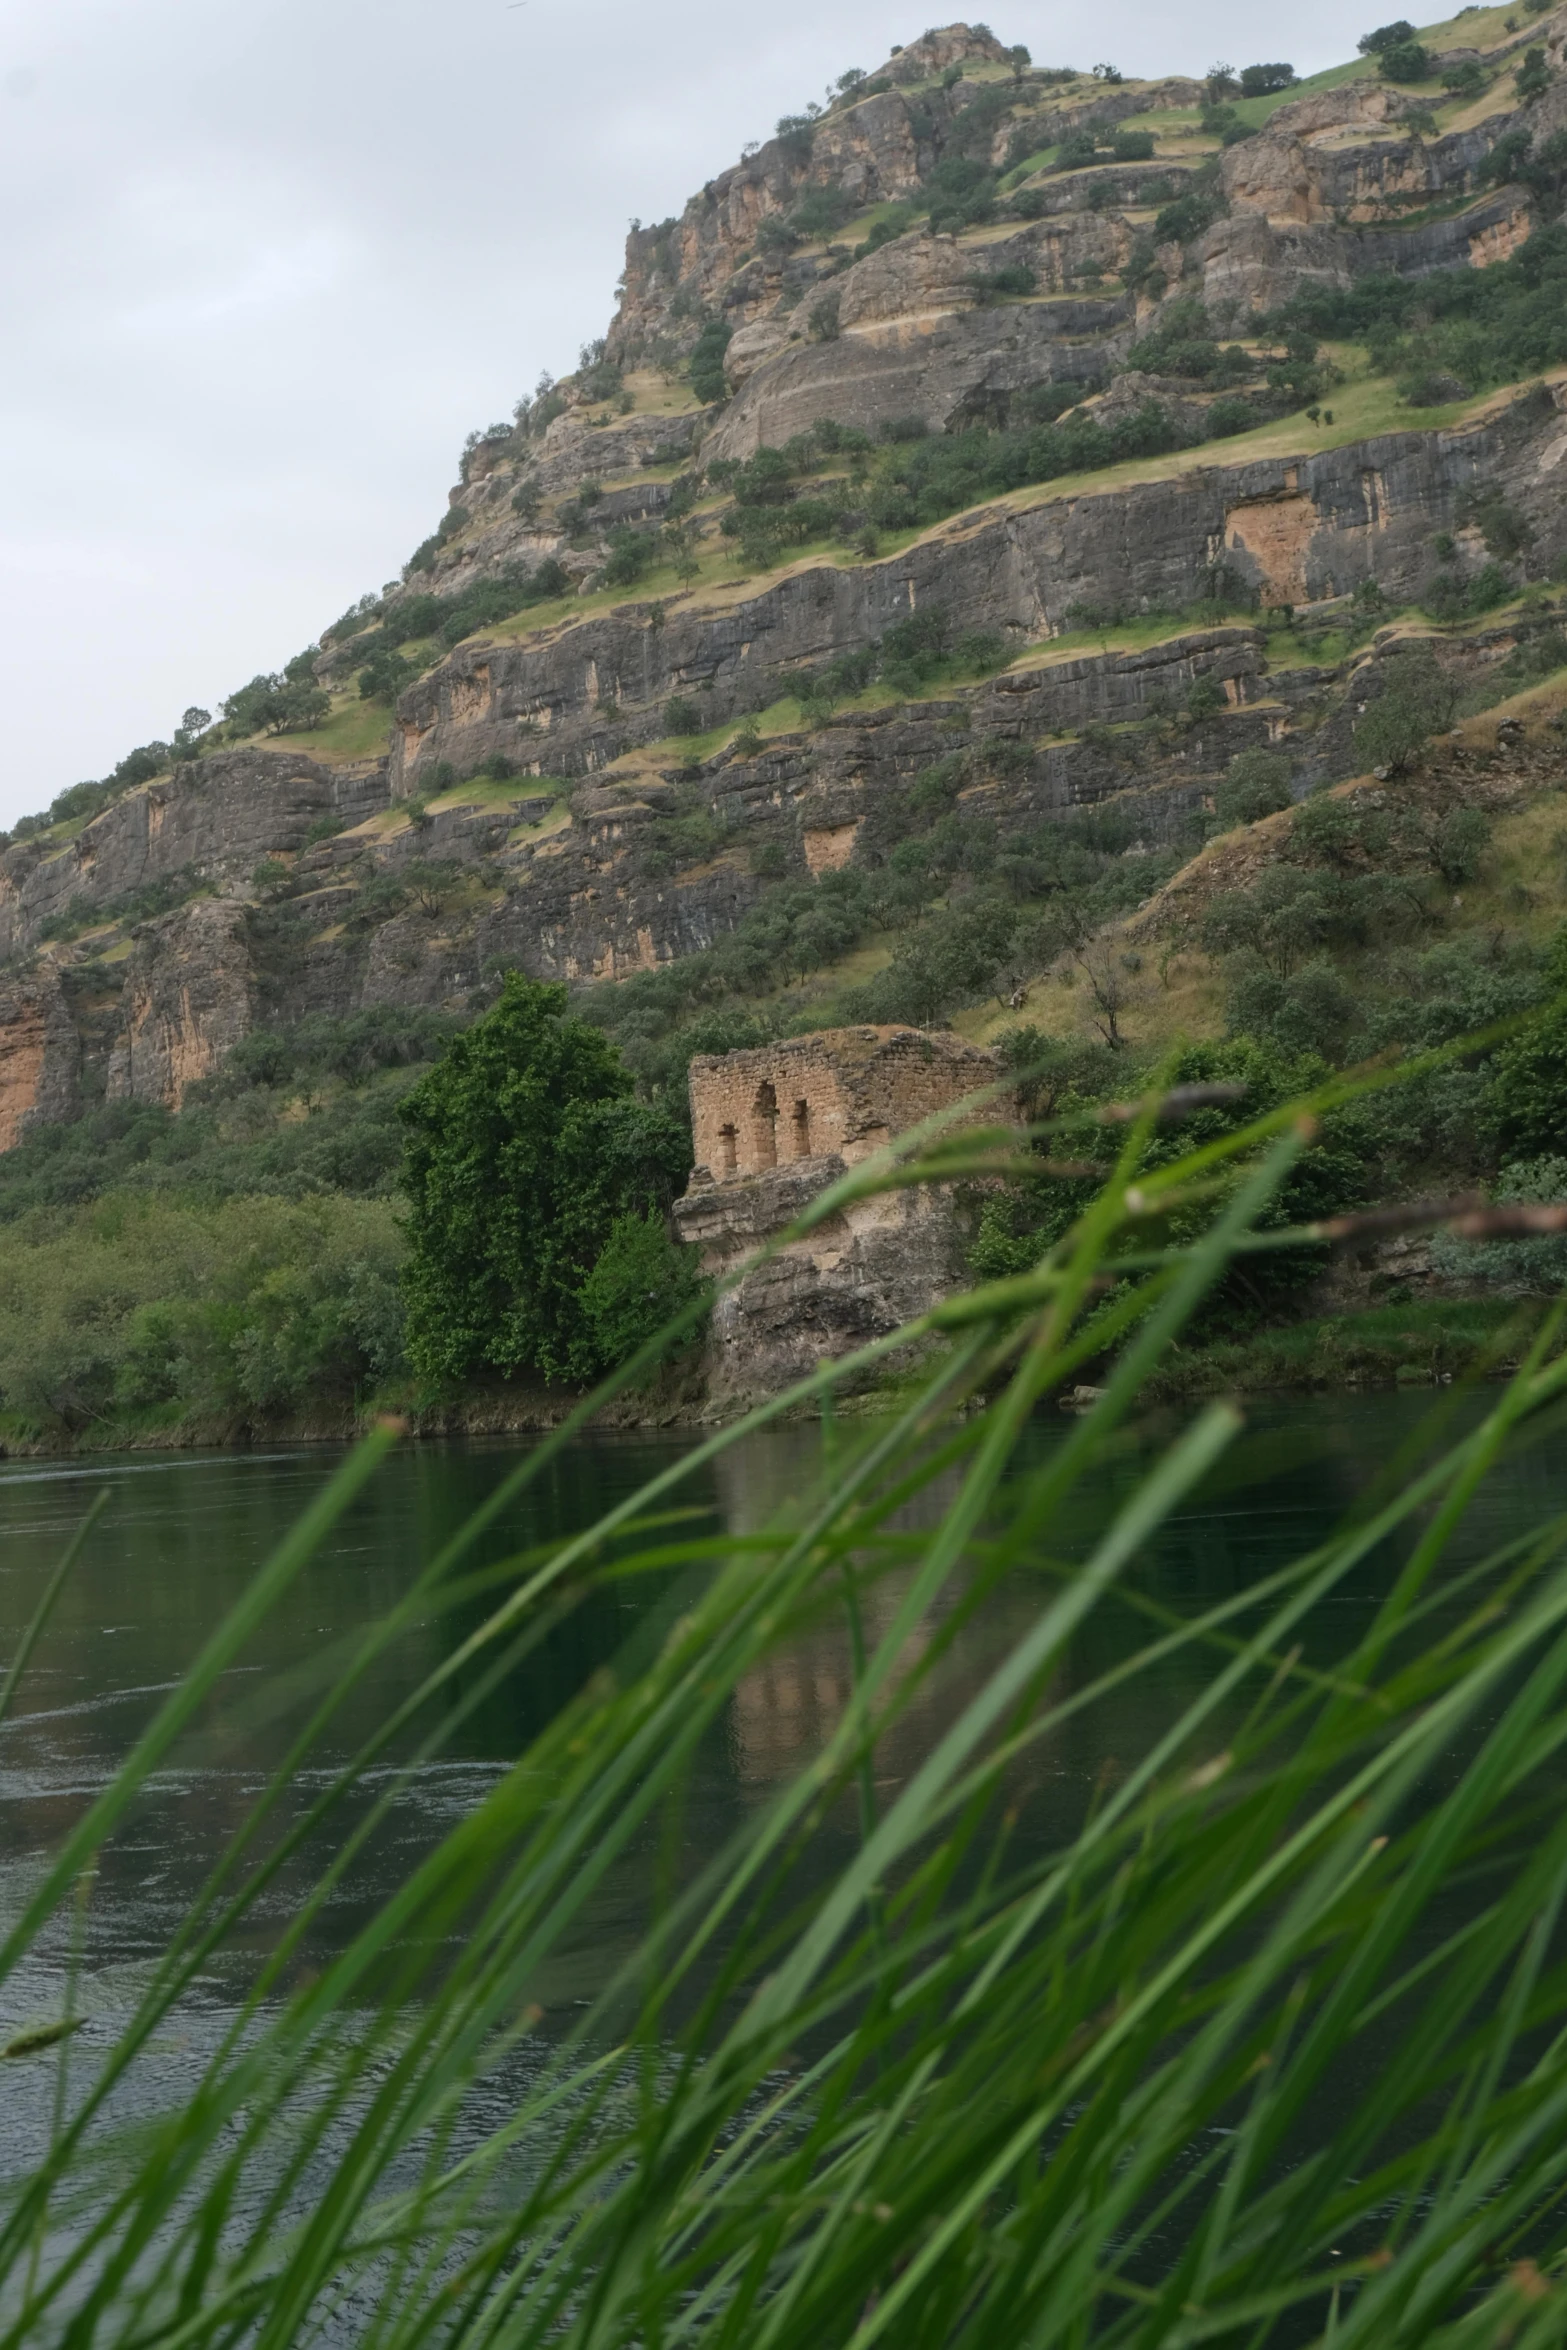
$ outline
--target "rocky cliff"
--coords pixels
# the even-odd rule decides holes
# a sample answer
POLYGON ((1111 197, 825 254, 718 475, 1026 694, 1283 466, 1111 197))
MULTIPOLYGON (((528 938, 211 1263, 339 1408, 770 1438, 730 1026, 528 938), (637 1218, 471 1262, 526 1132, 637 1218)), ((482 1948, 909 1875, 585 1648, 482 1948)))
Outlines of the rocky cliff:
MULTIPOLYGON (((1113 799, 1144 843, 1176 840, 1239 749, 1287 750, 1299 788, 1356 770, 1349 719, 1398 637, 1369 624, 1425 597, 1441 562, 1463 583, 1496 568, 1486 514, 1510 516, 1512 593, 1567 560, 1567 391, 1556 372, 1502 391, 1446 383, 1439 412, 1414 410, 1354 352, 1289 353, 1268 320, 1311 291, 1487 268, 1519 251, 1554 200, 1534 156, 1567 126, 1561 9, 1477 52, 1463 92, 1397 90, 1364 68, 1221 129, 1198 82, 1134 83, 1034 68, 980 28, 933 31, 707 183, 677 220, 632 230, 615 319, 577 372, 470 446, 444 522, 394 587, 323 634, 316 727, 238 739, 231 719, 90 814, 34 823, 0 853, 0 1150, 99 1096, 175 1106, 252 1026, 377 1005, 477 1005, 502 965, 585 984, 666 966, 721 941, 770 895, 889 857, 876 815, 914 779, 961 754, 963 803, 1009 836, 1113 799), (1025 478, 949 492, 939 463, 991 437, 1019 455, 1025 478), (1058 425, 1099 460, 1028 478, 1026 436, 1058 425), (929 457, 892 521, 876 518, 888 467, 908 447, 929 457), (1544 94, 1519 97, 1517 51, 1543 50, 1544 94)), ((1493 620, 1446 627, 1442 659, 1468 676, 1496 657, 1493 620)), ((1502 632, 1514 647, 1546 622, 1524 607, 1502 632)))

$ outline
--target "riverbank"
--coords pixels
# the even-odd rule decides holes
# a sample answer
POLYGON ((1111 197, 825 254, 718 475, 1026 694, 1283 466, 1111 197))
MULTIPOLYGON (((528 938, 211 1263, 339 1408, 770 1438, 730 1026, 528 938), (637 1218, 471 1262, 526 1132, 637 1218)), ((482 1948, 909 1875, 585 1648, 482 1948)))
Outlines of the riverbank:
MULTIPOLYGON (((1267 1395, 1387 1390, 1443 1384, 1464 1376, 1503 1377, 1515 1369, 1544 1308, 1544 1300, 1467 1297, 1383 1305, 1267 1328, 1203 1345, 1173 1345, 1147 1387, 1150 1397, 1165 1403, 1222 1394, 1267 1395)), ((512 1381, 433 1399, 395 1390, 334 1410, 291 1415, 212 1415, 128 1414, 67 1429, 0 1414, 0 1459, 42 1459, 120 1451, 134 1453, 351 1442, 378 1418, 397 1416, 416 1439, 441 1440, 549 1434, 563 1425, 582 1400, 580 1392, 512 1381)), ((605 1406, 591 1424, 604 1433, 656 1433, 714 1425, 715 1417, 700 1361, 689 1360, 668 1370, 651 1387, 605 1406)), ((894 1380, 886 1389, 839 1401, 857 1416, 893 1403, 905 1384, 894 1380)))
POLYGON ((1412 1302, 1386 1304, 1258 1330, 1230 1340, 1172 1346, 1149 1382, 1149 1393, 1165 1401, 1232 1393, 1247 1394, 1382 1389, 1442 1384, 1462 1376, 1503 1377, 1515 1370, 1546 1306, 1542 1299, 1435 1297, 1412 1302))

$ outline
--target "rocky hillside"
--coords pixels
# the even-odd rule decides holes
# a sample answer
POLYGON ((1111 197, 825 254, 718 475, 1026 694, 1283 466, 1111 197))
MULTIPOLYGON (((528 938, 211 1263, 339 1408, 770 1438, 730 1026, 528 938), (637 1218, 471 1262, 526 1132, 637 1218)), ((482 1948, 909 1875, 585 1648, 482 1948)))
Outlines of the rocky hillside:
MULTIPOLYGON (((376 1008, 471 1010, 506 966, 570 981, 647 1048, 701 1009, 743 997, 762 1026, 807 1022, 893 957, 904 922, 951 915, 976 873, 1026 911, 1044 898, 1052 828, 1117 873, 1112 912, 1153 894, 1200 838, 1205 809, 1242 752, 1272 749, 1296 794, 1364 771, 1355 726, 1413 635, 1430 643, 1453 690, 1477 707, 1567 662, 1550 588, 1567 573, 1566 7, 1476 10, 1419 36, 1384 27, 1357 62, 1296 86, 1284 68, 1161 83, 1039 66, 977 26, 928 33, 704 185, 679 219, 632 230, 615 318, 569 379, 543 382, 509 424, 472 436, 444 518, 395 583, 339 620, 298 660, 19 827, 0 853, 0 1150, 103 1099, 173 1108, 252 1030, 376 1008), (875 877, 910 874, 909 808, 922 838, 970 841, 890 898, 875 877)), ((988 960, 977 948, 930 1014, 1027 987, 1061 942, 1018 918, 988 960)))

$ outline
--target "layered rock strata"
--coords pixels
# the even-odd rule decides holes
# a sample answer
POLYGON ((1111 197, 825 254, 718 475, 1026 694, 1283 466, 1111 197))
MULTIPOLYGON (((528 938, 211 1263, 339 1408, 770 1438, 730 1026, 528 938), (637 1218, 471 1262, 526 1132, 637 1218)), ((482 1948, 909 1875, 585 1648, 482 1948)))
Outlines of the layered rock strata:
POLYGON ((1347 594, 1370 582, 1395 601, 1410 600, 1430 578, 1432 536, 1459 525, 1465 493, 1483 483, 1516 505, 1536 534, 1542 566, 1567 550, 1562 457, 1567 451, 1567 390, 1518 396, 1451 431, 1399 431, 1314 454, 1191 464, 1163 479, 981 508, 890 560, 849 567, 817 561, 715 604, 697 597, 621 608, 520 641, 465 644, 400 700, 391 766, 392 796, 410 796, 434 767, 508 756, 538 772, 588 774, 664 731, 663 707, 671 694, 701 695, 709 724, 764 707, 841 653, 866 647, 912 613, 938 606, 954 631, 995 630, 1016 647, 1057 633, 1081 610, 1157 611, 1184 608, 1205 594, 1217 565, 1226 563, 1266 606, 1303 605, 1347 594))
POLYGON ((56 967, 47 961, 21 979, 0 979, 0 1152, 14 1148, 33 1127, 63 1122, 75 1113, 79 1098, 80 1043, 56 967))
MULTIPOLYGON (((382 603, 457 596, 552 557, 595 604, 540 628, 521 615, 433 660, 438 634, 403 639, 428 672, 399 699, 386 757, 351 761, 262 746, 221 752, 128 793, 92 822, 17 843, 0 854, 0 1149, 101 1095, 176 1106, 252 1023, 386 1005, 480 1006, 497 965, 579 982, 661 967, 720 942, 771 887, 879 865, 889 855, 888 813, 913 778, 962 754, 961 808, 993 818, 1001 841, 1113 799, 1143 850, 1179 839, 1236 751, 1266 743, 1288 754, 1297 790, 1355 772, 1353 718, 1390 643, 1316 668, 1308 645, 1269 635, 1268 609, 1331 610, 1371 587, 1402 603, 1429 590, 1441 533, 1460 580, 1490 560, 1476 501, 1508 509, 1522 577, 1543 578, 1567 555, 1567 424, 1561 387, 1498 399, 1456 429, 1391 431, 1328 450, 1308 417, 1276 427, 1265 458, 1210 443, 1128 475, 1020 493, 953 518, 880 560, 852 545, 674 596, 602 595, 610 538, 678 515, 712 539, 711 467, 829 422, 870 432, 1016 425, 1090 393, 1102 422, 1158 399, 1180 437, 1206 432, 1210 386, 1125 371, 1133 343, 1194 297, 1222 335, 1310 284, 1492 263, 1512 253, 1537 220, 1529 187, 1491 184, 1486 160, 1509 129, 1546 142, 1567 123, 1562 7, 1480 56, 1490 89, 1444 136, 1375 77, 1285 103, 1259 135, 1200 162, 1190 133, 1161 126, 1157 158, 1025 175, 1013 159, 1202 98, 1198 83, 1103 85, 1026 73, 983 27, 940 27, 846 97, 707 183, 678 220, 634 231, 606 360, 640 369, 620 396, 594 368, 555 390, 529 430, 491 432, 469 448, 446 527, 382 603), (1001 674, 892 707, 865 707, 688 760, 668 741, 670 697, 696 701, 704 728, 763 711, 906 621, 936 611, 950 638, 997 636, 1013 661, 1001 674), (1001 173, 997 216, 956 234, 884 221, 809 237, 798 227, 802 197, 832 197, 824 212, 924 196, 953 157, 1001 173), (1135 652, 1053 650, 1062 629, 1165 613, 1158 641, 1135 652), (680 372, 698 334, 728 328, 728 400, 700 409, 680 372), (1173 617, 1241 588, 1264 608, 1256 625, 1206 628, 1173 617), (1543 44, 1554 81, 1528 106, 1515 101, 1508 60, 1543 44), (1178 244, 1161 212, 1194 191, 1222 217, 1178 244)), ((1544 618, 1442 641, 1465 683, 1544 618)), ((364 648, 335 632, 320 673, 355 696, 364 648)))

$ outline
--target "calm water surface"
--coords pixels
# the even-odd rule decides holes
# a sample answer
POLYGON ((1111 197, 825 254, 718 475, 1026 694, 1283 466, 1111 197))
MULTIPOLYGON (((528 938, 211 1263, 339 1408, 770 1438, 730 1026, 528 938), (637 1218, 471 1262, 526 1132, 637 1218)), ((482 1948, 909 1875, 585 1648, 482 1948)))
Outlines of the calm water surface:
MULTIPOLYGON (((11 1654, 57 1556, 98 1491, 110 1505, 39 1649, 12 1722, 0 1735, 0 1907, 10 1910, 256 1569, 338 1465, 336 1452, 318 1450, 0 1466, 0 1659, 11 1654)), ((240 1819, 295 1721, 269 1717, 259 1700, 280 1674, 307 1663, 388 1612, 435 1550, 517 1465, 517 1444, 412 1447, 393 1457, 318 1556, 105 1858, 93 1899, 90 1996, 112 2008, 118 1980, 127 1994, 240 1819)), ((1140 1572, 1145 1586, 1184 1610, 1247 1585, 1330 1529, 1430 1411, 1430 1395, 1298 1400, 1262 1408, 1253 1421, 1273 1452, 1253 1478, 1175 1519, 1140 1572)), ((440 1761, 418 1769, 368 1863, 322 1922, 324 1944, 344 1941, 412 1860, 478 1800, 559 1702, 673 1596, 629 1589, 595 1596, 551 1644, 468 1714, 440 1761)), ((848 1690, 847 1642, 830 1626, 782 1653, 739 1689, 693 1793, 691 1840, 702 1850, 807 1758, 833 1722, 848 1690)), ((482 1556, 495 1560, 588 1523, 686 1449, 681 1438, 582 1440, 488 1534, 482 1556)), ((1076 1720, 1028 1765, 1042 1818, 1076 1811, 1107 1760, 1135 1757, 1201 1669, 1191 1661, 1076 1720)), ((742 1532, 807 1486, 819 1463, 820 1433, 806 1428, 757 1437, 696 1478, 688 1496, 717 1527, 742 1532)), ((1018 1576, 961 1635, 945 1673, 890 1743, 881 1767, 895 1783, 1038 1607, 1038 1585, 1018 1576)), ((378 1661, 293 1793, 300 1804, 481 1620, 478 1608, 459 1620, 432 1618, 378 1661)), ((1567 1505, 1567 1444, 1548 1440, 1486 1489, 1468 1542, 1488 1545, 1567 1505)), ((598 1898, 560 1996, 584 1997, 637 1929, 640 1877, 632 1870, 598 1898)), ((48 2012, 48 1950, 0 1996, 0 2026, 48 2012)), ((1101 1670, 1132 1628, 1107 1617, 1089 1625, 1066 1671, 1101 1670)), ((1376 1559, 1333 1604, 1341 1611, 1371 1607, 1395 1562, 1376 1559)), ((264 1946, 307 1879, 285 1881, 249 1931, 264 1946)), ((1032 1436, 1034 1453, 1061 1441, 1067 1424, 1052 1414, 1032 1436)), ((1316 1636, 1335 1647, 1350 1625, 1342 1615, 1316 1636)), ((898 1595, 888 1586, 876 1602, 885 1621, 898 1595)))

